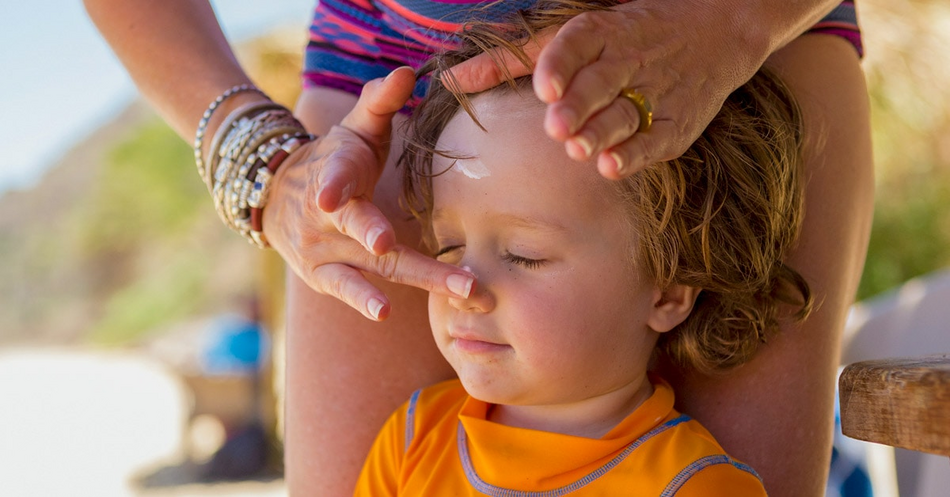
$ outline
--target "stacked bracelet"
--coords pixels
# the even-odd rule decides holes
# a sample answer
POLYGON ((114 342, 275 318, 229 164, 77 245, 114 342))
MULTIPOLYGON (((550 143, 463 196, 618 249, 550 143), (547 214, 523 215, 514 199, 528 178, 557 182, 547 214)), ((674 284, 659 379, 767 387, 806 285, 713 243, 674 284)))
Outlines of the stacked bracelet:
POLYGON ((220 104, 229 97, 238 93, 245 92, 255 92, 264 95, 262 91, 250 84, 243 84, 231 88, 220 95, 211 103, 202 116, 197 128, 194 148, 195 160, 200 176, 205 177, 205 166, 201 150, 203 145, 203 140, 207 126, 213 114, 220 104))
POLYGON ((266 204, 273 175, 289 155, 316 137, 308 133, 286 108, 270 101, 247 104, 231 112, 220 125, 213 139, 207 161, 202 157, 201 148, 207 122, 214 110, 228 97, 241 91, 261 91, 247 85, 232 87, 212 102, 199 124, 195 142, 196 160, 198 171, 212 196, 216 212, 225 224, 242 235, 250 242, 262 248, 269 246, 263 234, 262 211, 266 204))

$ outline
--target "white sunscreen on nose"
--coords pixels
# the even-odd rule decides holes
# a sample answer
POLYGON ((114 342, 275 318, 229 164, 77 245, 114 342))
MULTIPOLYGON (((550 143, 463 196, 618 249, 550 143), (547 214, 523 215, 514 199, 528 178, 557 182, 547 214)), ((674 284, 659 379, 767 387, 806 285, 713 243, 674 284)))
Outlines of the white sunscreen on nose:
POLYGON ((452 169, 459 173, 463 174, 467 177, 473 179, 481 179, 490 176, 491 174, 489 170, 480 160, 474 159, 458 159, 452 169))

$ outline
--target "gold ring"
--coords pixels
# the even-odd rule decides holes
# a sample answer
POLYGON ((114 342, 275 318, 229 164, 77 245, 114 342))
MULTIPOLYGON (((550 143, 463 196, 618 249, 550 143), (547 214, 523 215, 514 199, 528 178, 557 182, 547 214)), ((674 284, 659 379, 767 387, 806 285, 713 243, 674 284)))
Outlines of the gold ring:
POLYGON ((623 88, 619 96, 624 97, 634 104, 639 114, 640 121, 637 132, 647 132, 652 126, 652 106, 643 94, 632 88, 623 88))

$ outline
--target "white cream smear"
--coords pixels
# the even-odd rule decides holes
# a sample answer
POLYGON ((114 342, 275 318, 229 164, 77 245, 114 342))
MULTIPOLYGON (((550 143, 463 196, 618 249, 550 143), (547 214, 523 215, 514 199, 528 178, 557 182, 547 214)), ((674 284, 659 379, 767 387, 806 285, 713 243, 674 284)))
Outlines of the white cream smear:
POLYGON ((455 171, 464 175, 469 178, 478 180, 487 177, 491 175, 490 171, 479 159, 458 159, 452 168, 455 171))

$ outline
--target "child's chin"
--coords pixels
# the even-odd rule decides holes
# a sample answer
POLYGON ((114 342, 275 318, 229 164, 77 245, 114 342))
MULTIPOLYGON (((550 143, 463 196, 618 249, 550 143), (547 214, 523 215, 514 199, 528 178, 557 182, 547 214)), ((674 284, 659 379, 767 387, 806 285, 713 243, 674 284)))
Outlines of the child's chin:
POLYGON ((516 396, 513 393, 510 385, 505 382, 493 379, 475 378, 464 375, 460 375, 461 382, 467 393, 472 397, 483 402, 494 404, 513 404, 516 396))

